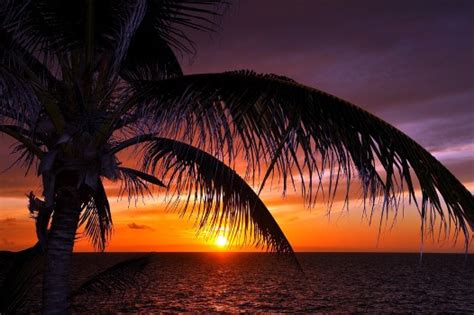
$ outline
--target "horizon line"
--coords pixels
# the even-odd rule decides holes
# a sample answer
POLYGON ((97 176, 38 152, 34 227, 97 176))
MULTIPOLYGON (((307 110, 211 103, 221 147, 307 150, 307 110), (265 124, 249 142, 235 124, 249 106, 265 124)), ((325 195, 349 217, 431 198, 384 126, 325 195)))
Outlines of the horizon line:
MULTIPOLYGON (((102 252, 92 251, 74 251, 74 253, 80 254, 84 253, 91 254, 119 254, 124 253, 131 254, 135 253, 140 254, 148 254, 152 253, 161 254, 185 253, 194 254, 198 253, 201 254, 266 254, 270 254, 282 256, 288 255, 283 253, 259 251, 106 251, 102 252)), ((474 252, 439 252, 431 251, 427 252, 407 251, 295 251, 294 254, 417 254, 421 255, 430 254, 444 254, 467 255, 474 255, 474 252)))

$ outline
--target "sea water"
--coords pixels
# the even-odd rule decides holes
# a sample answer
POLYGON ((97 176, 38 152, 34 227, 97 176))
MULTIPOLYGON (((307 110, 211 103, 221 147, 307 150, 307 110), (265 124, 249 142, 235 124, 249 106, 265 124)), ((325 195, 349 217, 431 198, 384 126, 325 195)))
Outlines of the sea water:
MULTIPOLYGON (((424 254, 421 262, 419 254, 321 253, 297 253, 301 269, 289 259, 278 255, 266 253, 154 253, 144 267, 138 270, 127 271, 127 283, 117 284, 109 290, 99 288, 95 291, 78 294, 73 298, 73 309, 75 313, 109 313, 200 312, 324 312, 345 313, 349 312, 376 313, 394 312, 398 313, 443 312, 474 313, 474 255, 454 254, 424 254)), ((111 253, 99 254, 79 253, 74 255, 73 288, 78 288, 88 279, 120 261, 151 254, 123 253, 111 253)), ((23 312, 39 312, 41 280, 38 284, 29 294, 23 312)))

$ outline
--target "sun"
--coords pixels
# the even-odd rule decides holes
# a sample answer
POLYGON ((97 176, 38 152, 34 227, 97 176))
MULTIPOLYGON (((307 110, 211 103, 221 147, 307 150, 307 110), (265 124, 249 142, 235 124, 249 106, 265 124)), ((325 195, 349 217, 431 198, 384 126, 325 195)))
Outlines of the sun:
POLYGON ((228 243, 228 241, 226 237, 221 235, 220 235, 216 238, 215 242, 215 245, 222 248, 223 247, 227 245, 228 243))

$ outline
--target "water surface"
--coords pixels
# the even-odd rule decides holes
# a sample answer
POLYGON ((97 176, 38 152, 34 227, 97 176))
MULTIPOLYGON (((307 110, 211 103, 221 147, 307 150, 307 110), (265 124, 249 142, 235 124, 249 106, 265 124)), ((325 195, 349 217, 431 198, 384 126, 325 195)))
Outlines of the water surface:
MULTIPOLYGON (((257 312, 380 312, 415 313, 449 312, 474 313, 474 255, 425 254, 420 266, 419 254, 390 254, 302 253, 298 256, 303 272, 283 258, 272 254, 242 253, 154 253, 150 263, 133 278, 136 283, 132 287, 116 288, 110 292, 83 293, 74 299, 74 310, 78 313, 152 312, 167 311, 171 312, 190 311, 257 312)), ((78 287, 88 277, 115 263, 141 254, 74 254, 74 287, 78 287)), ((28 311, 38 311, 38 292, 31 292, 28 311)))

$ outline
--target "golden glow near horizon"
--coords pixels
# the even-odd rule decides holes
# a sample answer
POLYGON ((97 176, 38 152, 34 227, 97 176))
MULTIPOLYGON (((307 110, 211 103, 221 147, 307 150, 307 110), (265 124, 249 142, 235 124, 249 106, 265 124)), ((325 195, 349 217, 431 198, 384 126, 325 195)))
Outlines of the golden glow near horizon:
POLYGON ((223 248, 228 245, 228 241, 226 237, 222 235, 220 235, 216 238, 215 243, 215 245, 220 248, 223 248))

